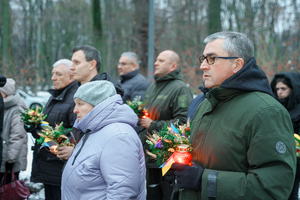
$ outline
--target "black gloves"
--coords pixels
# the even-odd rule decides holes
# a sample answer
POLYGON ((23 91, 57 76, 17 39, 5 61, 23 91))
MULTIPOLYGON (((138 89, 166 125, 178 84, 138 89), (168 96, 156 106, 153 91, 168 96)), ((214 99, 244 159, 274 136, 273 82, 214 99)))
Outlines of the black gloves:
POLYGON ((164 176, 165 180, 171 184, 175 179, 174 170, 170 169, 168 171, 164 176))
POLYGON ((10 163, 6 162, 5 165, 7 171, 12 171, 14 163, 10 163))
POLYGON ((28 132, 30 132, 35 139, 39 139, 40 137, 37 133, 37 132, 41 132, 42 128, 40 126, 32 127, 33 126, 27 127, 29 126, 24 125, 25 130, 28 132))
POLYGON ((187 165, 185 164, 176 163, 172 164, 171 169, 166 173, 165 178, 170 183, 174 181, 176 176, 177 184, 178 188, 182 189, 195 190, 201 190, 202 176, 204 169, 200 166, 194 163, 193 164, 192 166, 187 165))

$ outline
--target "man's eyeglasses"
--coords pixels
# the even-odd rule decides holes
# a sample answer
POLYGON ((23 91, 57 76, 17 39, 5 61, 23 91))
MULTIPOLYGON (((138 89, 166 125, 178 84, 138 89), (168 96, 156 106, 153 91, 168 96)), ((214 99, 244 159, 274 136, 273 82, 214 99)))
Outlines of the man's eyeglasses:
POLYGON ((203 55, 199 57, 199 60, 201 64, 204 62, 205 59, 209 65, 215 64, 214 63, 216 58, 225 59, 237 59, 240 57, 218 57, 210 55, 206 56, 203 55))
POLYGON ((118 65, 124 66, 127 65, 132 64, 134 63, 130 63, 120 62, 122 63, 118 63, 118 65))

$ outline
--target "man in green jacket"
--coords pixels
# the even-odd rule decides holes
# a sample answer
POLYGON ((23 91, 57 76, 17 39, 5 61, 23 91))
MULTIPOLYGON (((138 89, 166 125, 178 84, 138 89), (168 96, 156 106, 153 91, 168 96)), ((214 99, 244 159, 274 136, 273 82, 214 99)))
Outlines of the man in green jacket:
POLYGON ((231 200, 235 199, 244 200, 274 199, 279 200, 287 199, 292 189, 296 166, 296 152, 293 134, 293 128, 288 111, 271 96, 272 92, 265 74, 256 64, 254 57, 254 50, 252 42, 243 34, 235 32, 218 32, 207 37, 204 41, 206 45, 203 54, 199 59, 201 64, 200 68, 203 72, 204 85, 208 90, 203 101, 197 107, 192 123, 190 141, 193 147, 192 153, 194 165, 173 164, 166 176, 167 181, 177 180, 177 185, 180 190, 179 198, 193 200, 231 200))
MULTIPOLYGON (((140 121, 143 131, 139 134, 145 150, 149 150, 149 146, 146 142, 145 134, 161 131, 165 123, 169 124, 178 122, 180 124, 185 124, 187 113, 189 105, 193 98, 190 90, 183 81, 183 76, 179 67, 180 58, 178 54, 170 50, 166 50, 159 54, 154 64, 155 68, 154 74, 155 82, 147 89, 144 100, 150 114, 150 118, 141 119, 140 121)), ((172 188, 168 182, 162 180, 161 169, 156 166, 155 161, 151 159, 145 152, 147 169, 147 200, 169 200, 172 192, 172 188)))

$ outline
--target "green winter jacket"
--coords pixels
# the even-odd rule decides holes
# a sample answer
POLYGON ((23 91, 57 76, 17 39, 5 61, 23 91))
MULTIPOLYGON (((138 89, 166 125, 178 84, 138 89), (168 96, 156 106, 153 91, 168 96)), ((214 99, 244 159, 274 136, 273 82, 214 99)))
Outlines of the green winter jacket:
MULTIPOLYGON (((146 140, 145 136, 148 132, 153 133, 153 131, 160 131, 163 127, 165 123, 169 124, 179 121, 179 124, 183 124, 186 122, 186 118, 189 105, 193 98, 190 90, 183 81, 183 76, 179 68, 163 77, 155 77, 155 82, 147 89, 144 100, 146 103, 145 107, 149 110, 151 120, 155 120, 151 123, 149 130, 143 129, 139 135, 144 146, 144 150, 149 150, 149 145, 145 142, 146 140)), ((157 168, 157 167, 153 160, 146 154, 146 159, 147 167, 157 168)))
MULTIPOLYGON (((248 91, 237 89, 220 88, 212 88, 206 95, 206 97, 196 110, 192 123, 190 140, 193 147, 192 155, 193 161, 204 168, 202 179, 202 187, 201 191, 182 190, 180 194, 180 200, 208 200, 208 197, 216 197, 215 200, 253 200, 266 199, 285 200, 289 197, 292 187, 294 179, 296 166, 295 143, 293 135, 293 128, 289 114, 285 108, 266 92, 256 91, 248 91)), ((229 82, 235 81, 233 77, 229 82)), ((237 76, 243 76, 240 72, 237 76)), ((255 84, 259 84, 258 80, 255 84)), ((242 87, 241 84, 237 87, 242 87)))

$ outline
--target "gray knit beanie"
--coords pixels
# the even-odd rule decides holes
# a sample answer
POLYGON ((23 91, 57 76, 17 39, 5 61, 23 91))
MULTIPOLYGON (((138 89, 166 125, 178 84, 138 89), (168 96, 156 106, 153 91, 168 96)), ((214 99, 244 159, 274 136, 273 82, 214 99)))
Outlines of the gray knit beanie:
POLYGON ((77 98, 78 98, 94 106, 98 105, 99 104, 103 101, 109 97, 116 95, 116 90, 114 86, 111 82, 103 80, 99 80, 101 81, 94 81, 86 83, 80 86, 74 95, 74 99, 77 98))
POLYGON ((4 92, 7 96, 10 96, 14 94, 15 90, 15 81, 11 78, 7 78, 6 81, 5 85, 2 87, 0 87, 0 91, 4 92))

